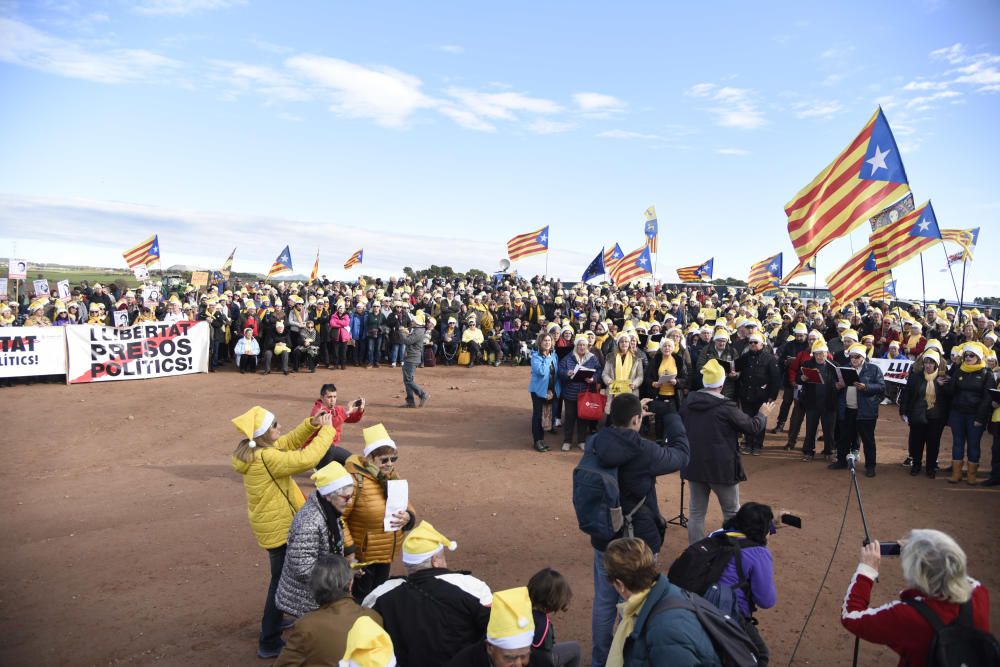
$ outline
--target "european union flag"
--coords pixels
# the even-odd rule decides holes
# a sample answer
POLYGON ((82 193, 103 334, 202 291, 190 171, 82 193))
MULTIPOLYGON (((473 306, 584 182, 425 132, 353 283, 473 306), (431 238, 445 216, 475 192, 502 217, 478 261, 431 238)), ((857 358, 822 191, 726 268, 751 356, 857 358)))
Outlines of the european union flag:
POLYGON ((603 248, 588 266, 584 272, 581 281, 586 282, 594 278, 605 274, 606 273, 604 261, 604 250, 603 248))

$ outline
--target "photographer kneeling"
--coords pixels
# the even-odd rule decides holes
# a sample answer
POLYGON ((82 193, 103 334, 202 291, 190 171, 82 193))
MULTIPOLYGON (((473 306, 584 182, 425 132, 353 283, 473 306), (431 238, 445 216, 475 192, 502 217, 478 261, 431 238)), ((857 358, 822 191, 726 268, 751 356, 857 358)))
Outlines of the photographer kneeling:
POLYGON ((879 542, 875 541, 862 548, 860 563, 847 591, 841 617, 842 623, 848 631, 869 642, 887 645, 900 656, 900 665, 919 666, 927 664, 935 630, 920 610, 919 605, 938 618, 941 624, 949 625, 963 614, 975 629, 989 632, 989 595, 984 586, 966 575, 966 555, 953 538, 942 532, 930 529, 914 529, 901 542, 901 565, 906 588, 900 594, 900 599, 869 610, 871 593, 881 559, 879 542))

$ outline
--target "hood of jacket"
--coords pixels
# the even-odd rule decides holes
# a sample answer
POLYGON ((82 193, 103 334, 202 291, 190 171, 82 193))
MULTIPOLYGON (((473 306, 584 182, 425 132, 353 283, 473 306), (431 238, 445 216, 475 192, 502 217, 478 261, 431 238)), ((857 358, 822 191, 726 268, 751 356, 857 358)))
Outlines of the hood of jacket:
POLYGON ((639 433, 628 428, 611 427, 600 430, 594 438, 592 445, 599 462, 606 467, 619 467, 639 454, 641 450, 640 437, 639 433))
POLYGON ((690 393, 684 404, 684 408, 688 411, 698 413, 704 413, 709 411, 722 409, 724 405, 728 400, 722 396, 700 390, 695 392, 690 393))

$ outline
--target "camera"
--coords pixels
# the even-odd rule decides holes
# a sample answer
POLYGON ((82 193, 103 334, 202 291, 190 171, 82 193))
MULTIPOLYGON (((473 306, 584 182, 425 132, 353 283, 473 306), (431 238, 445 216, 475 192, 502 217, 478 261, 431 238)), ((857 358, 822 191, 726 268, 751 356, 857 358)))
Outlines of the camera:
POLYGON ((893 541, 889 542, 879 542, 881 556, 899 556, 901 552, 901 547, 899 543, 899 542, 893 541))

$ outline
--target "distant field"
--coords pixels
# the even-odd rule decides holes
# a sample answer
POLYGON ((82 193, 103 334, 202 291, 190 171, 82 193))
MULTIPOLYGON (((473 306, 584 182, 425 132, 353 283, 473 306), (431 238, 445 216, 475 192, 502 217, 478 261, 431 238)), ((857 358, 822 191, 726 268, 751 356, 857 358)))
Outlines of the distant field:
MULTIPOLYGON (((111 272, 94 269, 90 270, 53 267, 29 267, 28 276, 22 288, 32 292, 31 282, 38 279, 47 279, 50 283, 50 290, 55 294, 55 283, 62 280, 69 280, 71 286, 76 286, 85 280, 92 284, 98 282, 104 284, 122 280, 130 287, 134 287, 139 284, 130 272, 122 271, 111 272)), ((6 277, 8 270, 6 263, 0 265, 0 278, 6 277)), ((12 281, 8 286, 8 294, 13 295, 15 291, 15 287, 12 281)), ((154 272, 154 279, 158 275, 154 272)))

